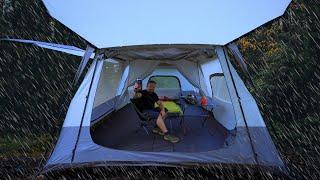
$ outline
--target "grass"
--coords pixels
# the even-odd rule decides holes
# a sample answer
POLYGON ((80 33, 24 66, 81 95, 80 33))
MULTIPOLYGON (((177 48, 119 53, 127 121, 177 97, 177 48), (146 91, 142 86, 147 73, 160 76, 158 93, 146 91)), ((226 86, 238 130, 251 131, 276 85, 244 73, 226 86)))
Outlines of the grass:
POLYGON ((45 152, 45 148, 46 148, 48 143, 51 142, 51 135, 45 133, 38 136, 34 135, 27 135, 23 136, 13 135, 7 135, 3 137, 0 137, 0 158, 18 157, 22 156, 31 157, 38 157, 45 152))

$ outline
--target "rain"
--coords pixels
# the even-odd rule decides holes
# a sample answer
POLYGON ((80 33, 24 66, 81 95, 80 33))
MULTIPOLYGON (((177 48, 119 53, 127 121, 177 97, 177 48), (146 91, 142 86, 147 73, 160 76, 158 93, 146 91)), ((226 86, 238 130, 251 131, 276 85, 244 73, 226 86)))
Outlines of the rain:
MULTIPOLYGON (((287 167, 289 175, 285 176, 275 173, 271 170, 239 166, 226 167, 222 165, 188 167, 103 167, 92 169, 79 168, 36 177, 40 179, 58 177, 62 179, 162 179, 284 179, 292 178, 297 179, 318 179, 320 174, 320 68, 319 64, 320 54, 320 0, 293 0, 285 14, 235 41, 246 60, 251 79, 233 62, 238 72, 257 102, 273 141, 282 159, 287 167)), ((6 179, 33 179, 44 165, 56 143, 71 100, 80 84, 73 85, 74 76, 81 61, 80 57, 45 49, 28 44, 0 41, 0 177, 6 179)), ((70 45, 85 49, 88 42, 54 19, 48 14, 42 1, 2 0, 0 4, 0 38, 5 37, 26 39, 70 45)), ((80 82, 85 77, 81 75, 80 82)))

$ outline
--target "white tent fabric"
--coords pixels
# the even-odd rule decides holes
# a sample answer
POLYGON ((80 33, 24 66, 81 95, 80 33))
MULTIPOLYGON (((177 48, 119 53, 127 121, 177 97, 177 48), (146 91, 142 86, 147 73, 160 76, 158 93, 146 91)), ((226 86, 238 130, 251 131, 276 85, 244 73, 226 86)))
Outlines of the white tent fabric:
POLYGON ((212 0, 195 1, 175 0, 164 0, 160 1, 148 0, 131 1, 125 0, 66 0, 43 0, 43 1, 51 16, 59 21, 91 43, 99 48, 134 45, 149 44, 203 44, 224 45, 249 32, 265 23, 274 19, 282 15, 291 1, 292 0, 248 0, 234 1, 212 0))
POLYGON ((91 83, 93 75, 98 73, 100 74, 102 67, 102 61, 98 61, 98 63, 95 62, 91 65, 89 70, 84 79, 77 92, 72 100, 68 109, 67 115, 64 122, 63 127, 68 127, 79 126, 81 121, 82 115, 84 114, 80 113, 85 109, 86 99, 87 99, 86 94, 88 94, 91 83))
POLYGON ((196 87, 200 89, 202 94, 209 96, 209 93, 207 92, 207 88, 205 84, 203 82, 203 74, 199 65, 197 62, 188 61, 184 60, 178 60, 180 61, 167 62, 173 64, 174 64, 180 72, 182 74, 196 87))
POLYGON ((222 70, 223 70, 227 85, 230 96, 232 103, 234 111, 234 116, 235 114, 236 120, 234 125, 235 127, 237 123, 241 123, 244 122, 244 118, 241 111, 241 107, 239 101, 238 92, 237 94, 236 88, 233 77, 232 78, 230 70, 230 66, 231 65, 227 64, 231 62, 228 60, 224 50, 222 47, 217 47, 216 49, 220 62, 222 70))
POLYGON ((153 70, 157 67, 160 62, 158 61, 137 60, 136 60, 132 61, 130 61, 129 66, 129 73, 128 78, 127 87, 133 85, 137 78, 143 79, 153 72, 153 70))

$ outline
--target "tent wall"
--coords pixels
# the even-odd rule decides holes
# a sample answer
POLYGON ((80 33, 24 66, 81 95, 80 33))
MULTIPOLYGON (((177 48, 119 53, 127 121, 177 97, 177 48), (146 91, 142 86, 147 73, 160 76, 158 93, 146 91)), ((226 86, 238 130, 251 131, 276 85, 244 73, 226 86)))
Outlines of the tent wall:
POLYGON ((200 89, 201 94, 208 96, 207 88, 205 84, 201 81, 204 79, 203 74, 201 70, 198 62, 189 61, 185 60, 178 60, 180 61, 167 62, 176 66, 177 68, 184 77, 188 79, 191 84, 200 89))
POLYGON ((230 63, 222 47, 217 47, 216 49, 221 67, 223 71, 226 81, 229 93, 233 107, 236 120, 237 121, 234 121, 233 127, 235 128, 238 122, 239 123, 244 122, 243 116, 241 110, 241 108, 239 100, 239 95, 236 89, 235 81, 231 75, 230 70, 230 65, 227 63, 230 63))
POLYGON ((189 61, 185 60, 171 61, 161 61, 141 60, 131 60, 133 61, 129 61, 129 73, 126 81, 126 85, 122 92, 120 96, 119 103, 117 103, 117 109, 121 108, 124 105, 129 102, 129 98, 131 97, 128 90, 128 87, 132 86, 136 80, 136 79, 141 78, 139 79, 144 79, 152 73, 160 63, 166 63, 172 65, 177 68, 180 73, 195 87, 199 89, 201 93, 205 95, 209 95, 206 84, 201 81, 205 79, 204 78, 203 72, 202 72, 198 63, 196 62, 189 61))
POLYGON ((228 89, 222 86, 226 86, 226 82, 227 81, 223 80, 217 84, 211 84, 210 77, 214 74, 223 74, 219 60, 220 59, 213 59, 210 61, 202 62, 201 67, 204 74, 204 81, 207 85, 208 92, 210 92, 209 95, 209 100, 211 97, 211 101, 216 105, 216 108, 213 108, 212 111, 214 115, 216 120, 226 128, 229 130, 233 130, 235 128, 236 122, 235 115, 233 107, 232 102, 229 100, 222 99, 215 96, 213 96, 213 91, 212 86, 215 86, 215 88, 222 89, 224 90, 225 96, 230 96, 229 92, 226 90, 228 89))
POLYGON ((266 127, 257 105, 251 94, 249 92, 231 64, 226 52, 226 50, 221 47, 217 47, 216 49, 223 72, 225 77, 227 81, 227 86, 229 91, 235 114, 237 121, 237 130, 241 129, 246 130, 246 133, 250 141, 250 144, 255 162, 260 165, 264 165, 267 166, 271 164, 284 169, 284 165, 274 145, 266 127))

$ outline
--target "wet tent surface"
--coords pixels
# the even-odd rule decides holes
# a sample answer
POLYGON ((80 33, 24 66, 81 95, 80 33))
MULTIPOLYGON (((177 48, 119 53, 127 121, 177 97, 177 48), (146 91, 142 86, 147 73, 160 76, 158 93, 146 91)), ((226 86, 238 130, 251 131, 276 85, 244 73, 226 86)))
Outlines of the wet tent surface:
POLYGON ((180 138, 180 142, 174 144, 163 140, 162 136, 152 133, 152 129, 155 125, 152 121, 148 127, 149 134, 147 134, 145 130, 139 126, 139 119, 134 110, 131 104, 130 104, 105 118, 94 126, 91 131, 91 135, 94 142, 100 145, 110 148, 122 150, 154 152, 204 152, 217 149, 222 148, 229 132, 210 115, 203 125, 204 117, 196 117, 196 115, 206 114, 200 107, 194 106, 190 107, 186 110, 184 119, 185 125, 180 125, 180 119, 176 117, 171 117, 166 120, 167 127, 172 133, 180 138))

